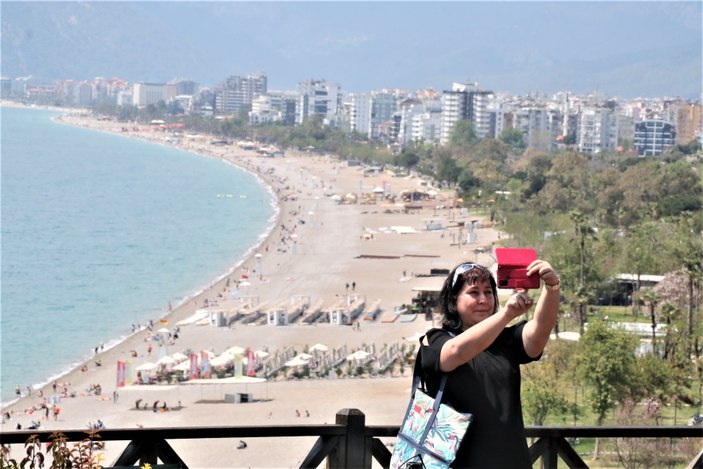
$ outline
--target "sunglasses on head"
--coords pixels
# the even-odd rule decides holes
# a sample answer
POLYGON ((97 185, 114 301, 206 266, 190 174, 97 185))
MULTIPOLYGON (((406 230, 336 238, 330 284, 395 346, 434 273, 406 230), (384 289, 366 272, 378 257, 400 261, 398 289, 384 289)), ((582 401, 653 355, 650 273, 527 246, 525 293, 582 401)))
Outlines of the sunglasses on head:
POLYGON ((472 263, 465 263, 458 266, 455 271, 453 276, 452 285, 453 289, 460 275, 473 269, 478 268, 483 270, 486 268, 478 264, 472 263))

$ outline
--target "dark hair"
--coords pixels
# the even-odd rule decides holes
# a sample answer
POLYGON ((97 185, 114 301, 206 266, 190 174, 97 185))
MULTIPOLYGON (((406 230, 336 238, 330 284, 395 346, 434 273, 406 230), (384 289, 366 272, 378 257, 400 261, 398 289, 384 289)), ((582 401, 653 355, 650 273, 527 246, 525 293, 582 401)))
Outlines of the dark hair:
POLYGON ((473 285, 479 282, 488 281, 491 285, 494 301, 494 306, 493 315, 498 309, 499 305, 496 282, 492 274, 486 267, 476 264, 470 269, 459 274, 454 283, 455 271, 467 263, 463 263, 456 266, 449 274, 446 278, 439 296, 439 302, 441 311, 443 315, 442 323, 442 327, 454 331, 461 331, 462 321, 456 306, 458 294, 463 288, 467 284, 473 285))

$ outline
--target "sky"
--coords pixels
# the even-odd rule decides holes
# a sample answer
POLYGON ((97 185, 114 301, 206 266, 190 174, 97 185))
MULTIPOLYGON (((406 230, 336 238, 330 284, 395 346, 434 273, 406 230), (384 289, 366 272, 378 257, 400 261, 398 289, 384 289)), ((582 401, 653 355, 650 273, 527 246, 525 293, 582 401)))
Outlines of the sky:
POLYGON ((176 78, 192 79, 204 85, 217 85, 230 76, 261 72, 268 74, 269 89, 295 90, 301 80, 324 79, 338 83, 347 92, 364 92, 385 88, 448 90, 453 82, 477 82, 482 89, 518 94, 570 91, 581 94, 597 92, 606 96, 643 97, 679 96, 697 101, 702 96, 702 1, 587 1, 491 1, 415 2, 387 1, 236 2, 228 1, 204 2, 150 1, 126 2, 32 2, 0 1, 2 28, 1 68, 3 76, 31 75, 54 79, 92 79, 97 76, 122 78, 131 81, 163 82, 176 78))

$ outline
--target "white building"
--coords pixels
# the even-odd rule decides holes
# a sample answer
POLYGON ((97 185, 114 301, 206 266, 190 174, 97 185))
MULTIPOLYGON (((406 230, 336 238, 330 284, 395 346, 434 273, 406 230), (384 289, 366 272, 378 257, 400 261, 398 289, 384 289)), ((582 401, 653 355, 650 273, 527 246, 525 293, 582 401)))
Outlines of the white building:
POLYGON ((162 83, 151 83, 139 82, 133 84, 133 89, 132 93, 133 105, 140 107, 158 103, 160 101, 166 101, 166 85, 162 83))
POLYGON ((596 154, 605 151, 614 149, 615 146, 611 139, 610 124, 611 111, 607 108, 597 107, 583 107, 579 115, 576 137, 576 145, 579 152, 590 154, 596 154))
POLYGON ((252 104, 253 100, 259 96, 267 93, 267 76, 264 74, 252 74, 245 76, 230 76, 219 88, 215 90, 215 111, 219 114, 237 114, 244 108, 252 104))
POLYGON ((454 83, 451 91, 443 91, 441 99, 442 110, 440 143, 445 144, 449 142, 455 124, 460 120, 471 120, 474 130, 478 138, 484 138, 491 134, 491 113, 490 109, 494 96, 493 92, 480 90, 477 83, 466 84, 454 83))
POLYGON ((327 125, 336 126, 340 118, 342 110, 342 94, 340 85, 336 83, 320 80, 308 80, 299 84, 299 100, 296 112, 296 123, 301 124, 307 119, 314 115, 322 116, 323 123, 327 125))

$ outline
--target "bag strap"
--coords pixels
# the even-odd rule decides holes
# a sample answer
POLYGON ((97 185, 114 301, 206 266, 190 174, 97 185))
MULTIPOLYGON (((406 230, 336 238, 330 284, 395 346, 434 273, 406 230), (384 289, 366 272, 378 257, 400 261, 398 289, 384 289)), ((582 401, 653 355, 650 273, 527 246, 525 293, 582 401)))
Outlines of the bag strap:
MULTIPOLYGON (((419 346, 413 370, 413 381, 411 397, 414 397, 417 389, 420 388, 426 391, 427 389, 425 375, 422 369, 421 359, 422 353, 422 349, 424 346, 423 342, 427 336, 425 335, 419 338, 419 346)), ((442 373, 439 388, 435 400, 436 402, 441 401, 446 383, 448 375, 447 373, 442 373)), ((449 331, 445 331, 453 338, 457 335, 449 331)), ((440 404, 436 404, 438 408, 440 404)))
MULTIPOLYGON (((448 377, 448 373, 442 372, 440 382, 439 388, 434 398, 434 402, 431 416, 427 423, 422 435, 418 441, 421 444, 426 438, 435 420, 436 420, 443 396, 444 391, 448 377)), ((421 363, 422 357, 421 358, 424 337, 424 335, 419 339, 420 345, 416 358, 413 374, 413 385, 411 398, 415 397, 416 391, 420 385, 425 390, 427 390, 421 363)), ((450 331, 449 333, 453 337, 455 336, 450 331)))

